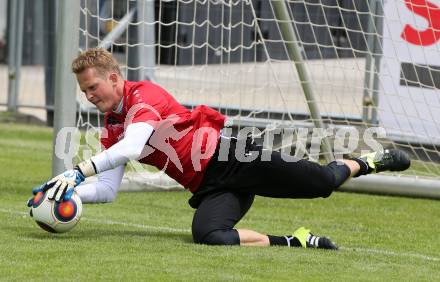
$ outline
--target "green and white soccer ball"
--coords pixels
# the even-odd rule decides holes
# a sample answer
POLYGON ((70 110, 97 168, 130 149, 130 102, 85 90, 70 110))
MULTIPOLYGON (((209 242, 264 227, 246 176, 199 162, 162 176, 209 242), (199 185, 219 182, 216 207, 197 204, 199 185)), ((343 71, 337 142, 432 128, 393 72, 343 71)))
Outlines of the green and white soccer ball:
POLYGON ((43 230, 54 233, 64 233, 74 228, 79 221, 82 213, 82 203, 75 191, 69 200, 58 203, 53 200, 49 200, 47 197, 47 193, 43 192, 38 192, 34 197, 30 212, 30 215, 43 230))

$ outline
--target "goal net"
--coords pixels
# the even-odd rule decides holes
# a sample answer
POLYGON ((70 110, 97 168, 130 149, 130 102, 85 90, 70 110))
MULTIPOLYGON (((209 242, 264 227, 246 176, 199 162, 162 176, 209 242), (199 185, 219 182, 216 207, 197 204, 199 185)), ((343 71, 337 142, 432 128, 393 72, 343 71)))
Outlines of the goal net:
MULTIPOLYGON (((132 80, 149 79, 161 85, 181 103, 190 108, 200 104, 208 105, 227 115, 235 132, 246 126, 253 126, 255 138, 276 151, 290 149, 292 155, 300 149, 304 149, 304 157, 317 161, 328 159, 328 151, 346 154, 375 149, 372 139, 385 148, 400 148, 409 153, 412 159, 412 167, 404 175, 394 174, 369 178, 373 182, 363 183, 354 181, 357 187, 380 187, 378 192, 393 192, 386 187, 408 187, 407 194, 421 187, 431 188, 440 185, 434 179, 440 175, 439 161, 440 130, 440 0, 341 1, 337 0, 290 1, 274 0, 136 0, 82 0, 81 5, 80 50, 100 46, 107 48, 118 58, 126 78, 132 80), (313 141, 322 138, 321 150, 313 148, 313 141), (299 139, 306 141, 299 147, 299 139)), ((78 93, 81 114, 77 124, 80 129, 100 128, 101 115, 78 93)), ((162 180, 158 186, 171 187, 174 183, 155 175, 162 180)))

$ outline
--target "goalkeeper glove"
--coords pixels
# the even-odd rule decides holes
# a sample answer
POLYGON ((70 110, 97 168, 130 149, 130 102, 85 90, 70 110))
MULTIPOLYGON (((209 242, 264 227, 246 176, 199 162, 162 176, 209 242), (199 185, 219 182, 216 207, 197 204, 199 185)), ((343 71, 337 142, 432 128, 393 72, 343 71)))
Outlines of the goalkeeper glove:
POLYGON ((79 164, 72 170, 68 170, 45 183, 40 186, 35 187, 32 191, 33 195, 27 202, 27 206, 30 207, 33 205, 35 195, 40 192, 45 192, 49 190, 48 195, 48 200, 54 200, 59 202, 70 199, 73 194, 75 187, 85 180, 86 177, 91 176, 96 174, 96 169, 94 164, 90 159, 79 164))
POLYGON ((27 201, 27 206, 30 207, 34 204, 34 199, 36 194, 40 192, 43 192, 50 188, 46 188, 47 184, 46 183, 39 186, 33 188, 32 191, 33 196, 27 201))
POLYGON ((61 174, 55 177, 48 182, 47 182, 46 186, 53 187, 48 190, 48 200, 54 200, 60 202, 63 200, 68 200, 71 196, 73 192, 73 188, 75 187, 85 180, 84 174, 76 168, 72 170, 68 170, 61 174))
POLYGON ((82 173, 75 169, 73 170, 69 170, 59 175, 46 183, 43 184, 32 189, 33 196, 27 201, 27 206, 30 207, 34 205, 34 200, 36 195, 41 192, 44 193, 50 189, 48 196, 48 200, 53 200, 55 195, 56 201, 60 202, 61 199, 66 200, 70 199, 75 189, 70 189, 68 188, 74 187, 83 181, 84 177, 82 173), (69 175, 76 175, 73 180, 73 186, 72 185, 72 179, 70 179, 69 175), (50 188, 54 187, 54 189, 50 188))
POLYGON ((46 183, 46 186, 49 186, 50 190, 48 192, 48 200, 54 200, 60 202, 63 200, 68 200, 72 196, 75 187, 85 180, 85 178, 96 174, 96 169, 94 164, 91 160, 87 160, 77 165, 73 170, 69 170, 53 178, 53 179, 46 183))

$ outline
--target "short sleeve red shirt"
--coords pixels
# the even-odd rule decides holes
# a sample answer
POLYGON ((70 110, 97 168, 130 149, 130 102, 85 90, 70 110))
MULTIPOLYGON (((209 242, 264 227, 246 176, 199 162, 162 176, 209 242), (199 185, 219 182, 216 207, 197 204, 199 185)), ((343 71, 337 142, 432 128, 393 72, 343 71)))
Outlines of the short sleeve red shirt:
POLYGON ((171 95, 158 85, 148 81, 135 82, 125 81, 123 97, 122 113, 108 112, 104 115, 104 130, 100 141, 106 150, 124 137, 124 130, 129 123, 146 122, 153 126, 154 131, 147 143, 140 162, 154 166, 161 170, 192 192, 196 191, 203 179, 207 165, 218 143, 220 131, 224 126, 225 117, 213 109, 206 106, 199 106, 190 111, 174 99, 171 95))

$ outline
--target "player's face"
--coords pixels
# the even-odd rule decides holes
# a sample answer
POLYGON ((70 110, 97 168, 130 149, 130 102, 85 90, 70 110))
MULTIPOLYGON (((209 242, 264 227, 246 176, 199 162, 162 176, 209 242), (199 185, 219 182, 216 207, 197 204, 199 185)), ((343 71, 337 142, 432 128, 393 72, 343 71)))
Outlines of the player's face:
POLYGON ((117 107, 119 103, 121 98, 117 92, 117 84, 118 76, 114 73, 103 76, 98 73, 94 68, 89 68, 76 75, 78 82, 82 92, 86 95, 87 100, 89 101, 97 107, 99 111, 103 112, 107 112, 117 107))

